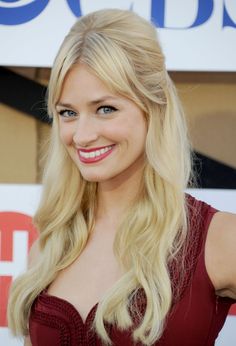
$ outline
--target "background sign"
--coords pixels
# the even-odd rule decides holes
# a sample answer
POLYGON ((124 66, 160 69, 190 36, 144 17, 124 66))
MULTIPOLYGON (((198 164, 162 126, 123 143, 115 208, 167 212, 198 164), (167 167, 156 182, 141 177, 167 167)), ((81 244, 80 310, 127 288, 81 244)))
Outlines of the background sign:
MULTIPOLYGON (((41 191, 41 185, 0 185, 0 345, 13 346, 22 346, 24 342, 11 336, 7 327, 6 320, 6 310, 9 285, 14 277, 26 270, 27 256, 30 247, 32 243, 37 236, 36 230, 32 225, 32 217, 38 205, 41 191)), ((202 190, 198 189, 187 191, 192 195, 206 202, 219 209, 236 213, 236 190, 202 190)), ((236 346, 236 310, 234 305, 216 342, 216 346, 236 346)))
POLYGON ((115 8, 128 9, 136 12, 147 19, 153 21, 157 27, 167 61, 168 70, 189 71, 236 71, 236 0, 230 0, 111 0, 102 0, 98 1, 90 0, 0 0, 0 40, 1 44, 0 65, 51 67, 57 51, 64 37, 78 16, 103 8, 115 8))

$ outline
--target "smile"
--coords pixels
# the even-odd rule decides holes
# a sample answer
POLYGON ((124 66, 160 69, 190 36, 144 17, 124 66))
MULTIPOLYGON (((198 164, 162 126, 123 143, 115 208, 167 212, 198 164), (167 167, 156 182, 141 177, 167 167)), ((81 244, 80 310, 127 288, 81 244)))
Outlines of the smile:
POLYGON ((109 155, 114 147, 114 145, 109 146, 99 149, 82 150, 78 150, 79 157, 81 162, 86 163, 91 163, 99 161, 103 159, 109 155))

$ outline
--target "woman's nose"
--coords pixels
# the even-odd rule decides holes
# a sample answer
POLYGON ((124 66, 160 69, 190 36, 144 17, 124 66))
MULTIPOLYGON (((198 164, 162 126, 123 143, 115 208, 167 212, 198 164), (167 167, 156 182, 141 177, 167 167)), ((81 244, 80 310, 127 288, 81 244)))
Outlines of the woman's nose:
POLYGON ((97 128, 95 123, 95 120, 88 117, 89 116, 84 116, 84 118, 81 114, 78 120, 73 137, 73 141, 77 147, 86 147, 96 141, 98 137, 98 133, 97 128))

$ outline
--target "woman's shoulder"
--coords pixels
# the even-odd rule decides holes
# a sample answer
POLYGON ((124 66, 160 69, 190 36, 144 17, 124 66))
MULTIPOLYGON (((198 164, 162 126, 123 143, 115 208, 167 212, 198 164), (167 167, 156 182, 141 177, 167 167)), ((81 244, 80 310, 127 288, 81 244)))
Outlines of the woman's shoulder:
POLYGON ((205 263, 208 274, 218 295, 230 297, 236 300, 236 214, 219 211, 210 205, 203 201, 201 201, 188 194, 186 194, 186 200, 188 209, 189 225, 191 230, 190 235, 192 234, 190 239, 198 237, 203 240, 203 243, 205 247, 204 256, 205 254, 205 263))
POLYGON ((230 297, 236 300, 236 214, 225 212, 216 212, 214 215, 209 225, 205 248, 205 260, 208 273, 216 290, 218 295, 230 297))

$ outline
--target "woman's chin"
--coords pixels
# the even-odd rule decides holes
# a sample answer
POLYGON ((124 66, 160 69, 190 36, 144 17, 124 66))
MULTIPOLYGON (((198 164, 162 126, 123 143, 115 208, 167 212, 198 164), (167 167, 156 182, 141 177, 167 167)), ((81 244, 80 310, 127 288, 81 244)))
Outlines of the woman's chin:
POLYGON ((82 176, 85 181, 92 182, 97 182, 97 183, 105 181, 106 179, 105 177, 97 176, 99 175, 89 174, 83 174, 81 173, 82 176))

